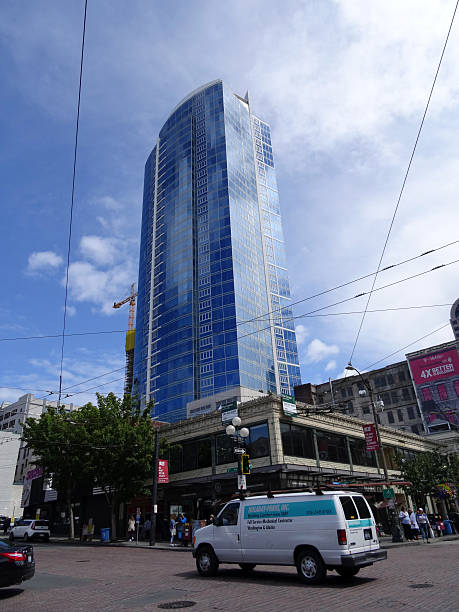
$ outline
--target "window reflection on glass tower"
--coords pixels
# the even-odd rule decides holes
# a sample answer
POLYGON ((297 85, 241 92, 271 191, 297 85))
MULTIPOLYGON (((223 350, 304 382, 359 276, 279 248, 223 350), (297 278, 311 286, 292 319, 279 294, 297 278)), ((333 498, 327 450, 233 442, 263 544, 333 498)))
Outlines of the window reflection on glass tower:
POLYGON ((153 414, 163 421, 176 421, 187 417, 187 404, 217 394, 245 401, 268 391, 293 395, 293 387, 301 382, 289 286, 269 125, 252 114, 248 100, 233 93, 218 79, 194 91, 175 108, 162 128, 155 146, 146 163, 145 171, 139 271, 133 392, 143 401, 154 400, 153 414))

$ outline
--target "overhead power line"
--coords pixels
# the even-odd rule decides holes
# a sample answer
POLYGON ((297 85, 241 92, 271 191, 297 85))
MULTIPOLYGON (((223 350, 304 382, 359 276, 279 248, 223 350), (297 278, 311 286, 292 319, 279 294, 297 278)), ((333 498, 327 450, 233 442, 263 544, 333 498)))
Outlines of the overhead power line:
POLYGON ((367 300, 365 309, 361 319, 360 323, 351 353, 349 359, 351 364, 363 325, 370 300, 374 291, 374 288, 378 274, 380 271, 381 266, 399 207, 417 147, 435 86, 442 62, 454 21, 459 2, 459 0, 457 0, 455 6, 449 27, 438 64, 434 78, 415 141, 399 194, 380 257, 378 265, 367 300))
MULTIPOLYGON (((285 309, 313 299, 334 291, 345 287, 371 277, 377 273, 375 271, 364 275, 322 291, 290 303, 287 305, 267 312, 251 319, 245 320, 238 323, 240 325, 248 323, 267 317, 272 314, 276 314, 285 309)), ((434 248, 430 249, 419 254, 406 259, 394 264, 389 265, 378 271, 380 272, 387 271, 411 262, 459 243, 459 239, 434 248)))
MULTIPOLYGON (((419 305, 412 306, 398 307, 376 309, 367 310, 368 313, 375 313, 391 311, 406 311, 418 309, 424 309, 444 307, 451 308, 451 303, 447 303, 443 304, 419 305)), ((296 318, 307 318, 322 317, 339 316, 357 314, 363 314, 362 310, 357 311, 352 311, 332 313, 326 313, 314 315, 301 315, 289 318, 290 321, 296 318)), ((44 339, 60 337, 60 334, 54 335, 29 336, 5 338, 0 338, 0 342, 39 339, 44 339)), ((107 330, 109 331, 91 332, 81 332, 69 334, 65 337, 78 336, 94 335, 101 334, 125 333, 129 330, 107 330)), ((259 321, 265 322, 270 320, 268 319, 259 319, 259 321)), ((8 388, 26 389, 27 388, 13 387, 8 388)), ((46 391, 43 389, 33 389, 35 390, 46 391)))
MULTIPOLYGON (((429 270, 401 279, 377 288, 372 291, 375 292, 388 288, 424 275, 459 262, 459 259, 448 263, 435 266, 429 270)), ((359 298, 367 294, 368 293, 365 292, 349 297, 334 303, 316 309, 297 317, 291 317, 293 319, 306 317, 340 304, 359 298)), ((269 325, 257 330, 244 334, 237 339, 240 340, 244 338, 261 332, 270 329, 272 325, 269 325)), ((82 381, 73 385, 75 387, 90 381, 120 370, 124 368, 118 368, 120 369, 110 371, 88 380, 82 381)), ((63 390, 68 390, 72 387, 68 387, 63 390)), ((46 399, 47 396, 39 399, 46 399)), ((144 358, 146 361, 147 357, 144 358)))
POLYGON ((363 371, 367 371, 376 365, 398 353, 403 351, 413 345, 445 328, 451 325, 447 323, 423 336, 402 347, 365 367, 363 371))
POLYGON ((66 270, 65 293, 62 335, 60 367, 59 386, 59 402, 60 404, 62 389, 62 380, 64 353, 67 308, 69 281, 69 273, 71 246, 72 231, 76 172, 78 144, 80 110, 83 67, 87 9, 87 0, 85 0, 81 51, 79 79, 77 111, 75 131, 75 138, 72 182, 71 199, 70 213, 68 237, 66 270))
MULTIPOLYGON (((353 279, 298 300, 287 305, 265 313, 251 319, 239 321, 235 325, 240 326, 258 320, 263 321, 265 317, 269 317, 264 320, 270 320, 269 315, 277 313, 291 307, 353 284, 359 281, 373 276, 376 272, 373 272, 353 279)), ((380 272, 390 270, 449 247, 459 243, 459 239, 434 248, 430 249, 417 255, 385 267, 380 272)), ((49 339, 63 337, 61 332, 56 334, 46 334, 0 338, 0 342, 41 339, 49 339)), ((65 338, 69 337, 91 335, 97 335, 121 333, 125 333, 129 330, 98 330, 96 331, 66 333, 65 338)))

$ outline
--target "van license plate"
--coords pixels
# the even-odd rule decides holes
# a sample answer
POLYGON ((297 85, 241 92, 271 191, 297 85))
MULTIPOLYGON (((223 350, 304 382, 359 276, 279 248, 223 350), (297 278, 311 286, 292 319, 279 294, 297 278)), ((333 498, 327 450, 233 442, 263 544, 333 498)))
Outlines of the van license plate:
POLYGON ((370 529, 364 529, 364 539, 367 540, 372 540, 373 538, 372 534, 372 530, 370 529))

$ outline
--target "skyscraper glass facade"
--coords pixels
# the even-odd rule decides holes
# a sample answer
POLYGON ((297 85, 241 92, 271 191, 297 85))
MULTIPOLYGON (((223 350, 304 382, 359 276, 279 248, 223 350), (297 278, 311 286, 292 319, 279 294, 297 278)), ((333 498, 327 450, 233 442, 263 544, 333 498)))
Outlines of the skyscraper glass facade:
POLYGON ((186 418, 186 403, 238 387, 267 392, 293 394, 293 387, 301 383, 285 256, 276 179, 269 126, 252 114, 248 100, 235 95, 220 81, 214 81, 193 92, 176 107, 162 128, 157 142, 146 163, 145 173, 139 273, 133 391, 144 401, 154 400, 154 415, 163 420, 175 421, 186 418))

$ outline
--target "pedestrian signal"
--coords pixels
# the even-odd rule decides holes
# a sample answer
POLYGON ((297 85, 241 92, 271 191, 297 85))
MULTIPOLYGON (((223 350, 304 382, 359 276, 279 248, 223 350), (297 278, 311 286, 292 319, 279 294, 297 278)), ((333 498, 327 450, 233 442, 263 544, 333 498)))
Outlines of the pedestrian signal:
POLYGON ((245 454, 241 455, 241 470, 243 475, 249 475, 251 472, 250 458, 248 454, 245 454))

